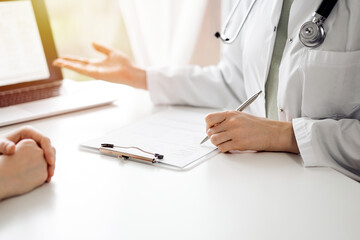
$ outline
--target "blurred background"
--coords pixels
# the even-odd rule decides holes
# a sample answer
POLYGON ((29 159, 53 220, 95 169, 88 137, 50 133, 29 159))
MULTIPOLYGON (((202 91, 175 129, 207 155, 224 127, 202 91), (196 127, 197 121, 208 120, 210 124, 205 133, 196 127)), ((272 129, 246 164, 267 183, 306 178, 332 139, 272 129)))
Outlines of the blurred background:
MULTIPOLYGON (((46 0, 46 3, 50 19, 54 37, 59 56, 70 55, 74 55, 86 57, 102 57, 92 49, 91 43, 96 42, 119 49, 133 59, 132 53, 123 19, 121 13, 118 0, 46 0)), ((71 78, 75 80, 85 80, 89 78, 68 70, 63 70, 64 78, 71 78)))
MULTIPOLYGON (((220 1, 216 0, 132 0, 45 0, 50 18, 52 28, 59 56, 72 55, 86 57, 103 57, 92 49, 91 43, 95 42, 121 50, 140 66, 145 68, 153 66, 195 64, 203 66, 218 63, 221 42, 213 37, 214 32, 220 29, 220 1)), ((63 70, 64 77, 76 80, 87 80, 88 78, 68 70, 63 70)))

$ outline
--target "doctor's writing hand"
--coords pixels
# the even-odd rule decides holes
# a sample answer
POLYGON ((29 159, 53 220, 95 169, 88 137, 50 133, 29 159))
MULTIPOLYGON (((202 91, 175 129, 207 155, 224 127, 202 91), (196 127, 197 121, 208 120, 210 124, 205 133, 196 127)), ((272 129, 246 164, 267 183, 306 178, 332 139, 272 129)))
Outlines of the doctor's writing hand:
POLYGON ((50 139, 31 127, 27 126, 28 127, 23 127, 18 129, 3 136, 0 136, 0 155, 12 155, 16 153, 15 151, 18 143, 23 140, 28 139, 33 140, 41 148, 48 167, 47 168, 48 173, 47 182, 50 182, 55 170, 56 152, 55 148, 51 144, 50 139))
POLYGON ((212 143, 222 152, 226 152, 234 150, 238 150, 243 151, 247 150, 264 151, 281 151, 286 152, 299 153, 299 150, 296 141, 291 122, 286 122, 274 121, 258 117, 237 111, 227 111, 225 112, 213 113, 206 116, 206 131, 212 143))
POLYGON ((58 67, 63 67, 91 77, 97 79, 108 81, 110 82, 123 84, 142 89, 147 89, 146 78, 146 72, 143 70, 134 66, 131 62, 124 54, 117 50, 111 49, 100 45, 94 42, 93 45, 94 49, 101 53, 105 55, 105 59, 87 59, 79 57, 63 57, 55 60, 53 64, 58 67))

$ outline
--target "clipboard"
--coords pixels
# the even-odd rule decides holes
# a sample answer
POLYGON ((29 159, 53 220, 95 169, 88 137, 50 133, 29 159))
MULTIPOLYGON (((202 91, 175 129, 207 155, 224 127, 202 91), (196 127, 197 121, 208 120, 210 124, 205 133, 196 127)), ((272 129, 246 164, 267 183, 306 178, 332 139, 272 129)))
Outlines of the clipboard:
POLYGON ((209 143, 202 145, 199 144, 204 135, 205 129, 205 123, 204 119, 208 112, 215 110, 197 108, 179 107, 168 107, 153 114, 135 123, 113 131, 95 139, 80 144, 81 149, 86 150, 119 158, 177 170, 188 170, 198 165, 204 161, 215 155, 219 152, 216 147, 209 143))

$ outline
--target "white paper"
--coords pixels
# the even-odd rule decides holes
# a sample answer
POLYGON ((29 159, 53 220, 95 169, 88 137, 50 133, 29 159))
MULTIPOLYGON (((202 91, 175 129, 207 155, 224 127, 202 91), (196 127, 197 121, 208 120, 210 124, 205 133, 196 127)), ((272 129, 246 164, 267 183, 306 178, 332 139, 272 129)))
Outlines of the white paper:
MULTIPOLYGON (((205 110, 194 108, 170 108, 157 113, 132 125, 116 130, 109 134, 99 138, 80 144, 83 146, 95 148, 99 148, 102 143, 109 143, 121 146, 135 146, 147 151, 164 155, 164 159, 162 162, 176 167, 183 168, 197 160, 205 156, 216 149, 210 142, 200 145, 201 140, 205 137, 205 117, 209 110, 205 110)), ((132 152, 137 154, 139 152, 132 152)))
POLYGON ((35 80, 45 79, 49 78, 50 75, 44 51, 36 21, 31 1, 15 1, 5 2, 1 1, 0 4, 0 86, 35 80))

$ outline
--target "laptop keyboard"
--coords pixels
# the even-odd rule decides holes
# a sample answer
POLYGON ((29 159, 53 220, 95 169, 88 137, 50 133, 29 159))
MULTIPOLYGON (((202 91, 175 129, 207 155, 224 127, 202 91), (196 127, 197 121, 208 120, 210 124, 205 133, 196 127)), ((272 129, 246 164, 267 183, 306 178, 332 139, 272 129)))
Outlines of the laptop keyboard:
POLYGON ((1 92, 0 93, 0 107, 5 107, 13 105, 18 104, 44 99, 51 97, 58 96, 59 94, 59 85, 55 86, 53 84, 49 85, 45 85, 44 87, 32 87, 20 89, 12 90, 1 92))

